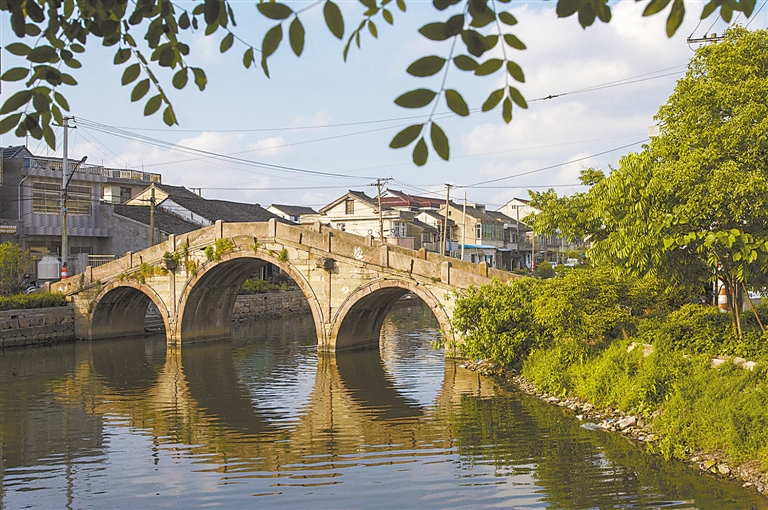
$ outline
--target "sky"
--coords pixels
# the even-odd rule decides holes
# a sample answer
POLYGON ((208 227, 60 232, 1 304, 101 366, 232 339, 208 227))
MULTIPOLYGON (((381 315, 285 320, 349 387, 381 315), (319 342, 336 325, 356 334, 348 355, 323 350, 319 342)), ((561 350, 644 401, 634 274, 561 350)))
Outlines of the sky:
MULTIPOLYGON (((203 93, 190 84, 180 92, 170 84, 172 73, 162 68, 156 72, 173 104, 180 126, 166 127, 160 114, 143 117, 143 102, 130 103, 131 87, 119 85, 123 69, 111 64, 115 48, 103 48, 92 39, 81 61, 84 67, 72 73, 80 84, 64 89, 76 129, 69 131, 69 157, 113 168, 133 168, 161 174, 164 183, 202 189, 203 197, 253 203, 306 205, 319 209, 352 189, 376 196, 375 179, 391 178, 386 187, 414 194, 445 197, 445 183, 452 184, 451 198, 498 208, 514 197, 527 198, 529 188, 540 192, 553 186, 560 195, 577 192, 579 171, 593 166, 609 172, 627 152, 640 149, 657 110, 671 94, 695 48, 685 38, 723 32, 727 25, 714 17, 698 22, 702 3, 688 2, 689 13, 675 36, 668 40, 664 30, 667 12, 646 19, 640 16, 646 3, 626 0, 611 2, 613 17, 609 25, 599 21, 584 31, 574 17, 557 19, 554 0, 503 4, 520 22, 509 30, 526 44, 527 50, 507 50, 525 72, 526 81, 518 86, 530 105, 527 110, 514 107, 512 123, 504 124, 499 109, 483 113, 478 110, 490 92, 504 84, 501 72, 482 78, 451 68, 445 87, 460 90, 473 112, 469 117, 452 116, 442 100, 436 110, 437 120, 451 141, 451 161, 443 161, 430 149, 429 163, 420 168, 411 163, 411 147, 395 150, 387 146, 394 135, 409 124, 425 122, 431 109, 403 109, 392 102, 402 93, 418 88, 438 89, 443 75, 417 79, 404 72, 410 63, 425 55, 448 56, 451 44, 430 42, 416 31, 424 24, 454 15, 451 10, 437 12, 428 1, 408 1, 406 14, 393 7, 394 26, 377 19, 378 39, 365 32, 360 50, 353 45, 346 63, 342 57, 345 41, 337 41, 323 23, 321 7, 310 8, 300 16, 307 32, 304 53, 297 59, 285 39, 269 62, 271 79, 259 69, 244 69, 241 60, 246 47, 238 42, 224 55, 218 48, 224 32, 207 37, 201 32, 182 36, 191 48, 188 64, 206 69, 208 85, 203 93), (211 153, 191 153, 186 147, 211 153)), ((259 49, 263 35, 273 23, 256 14, 255 2, 234 1, 237 35, 259 49)), ((357 1, 338 2, 345 16, 347 34, 360 21, 363 8, 357 1)), ((768 6, 758 1, 753 19, 736 18, 735 22, 762 30, 768 25, 768 6)), ((59 148, 55 153, 31 137, 26 143, 34 154, 61 156, 61 129, 56 130, 59 148)), ((0 16, 0 45, 15 41, 6 12, 0 16)), ((23 65, 24 61, 3 50, 2 69, 23 65)), ((10 132, 0 136, 1 146, 24 144, 10 132)), ((15 83, 3 83, 2 100, 15 93, 15 83)), ((176 3, 191 11, 195 2, 176 3)))

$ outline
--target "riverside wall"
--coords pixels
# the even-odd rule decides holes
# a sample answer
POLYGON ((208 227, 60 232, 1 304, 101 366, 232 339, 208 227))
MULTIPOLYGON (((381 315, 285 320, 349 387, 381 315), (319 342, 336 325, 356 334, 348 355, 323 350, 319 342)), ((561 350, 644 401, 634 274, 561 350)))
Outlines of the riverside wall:
POLYGON ((32 309, 0 311, 0 348, 45 344, 74 339, 74 314, 72 304, 66 306, 32 309))
MULTIPOLYGON (((0 348, 36 345, 74 340, 74 314, 72 304, 61 307, 0 311, 0 348)), ((238 296, 233 312, 233 320, 239 322, 248 320, 310 313, 308 302, 300 290, 246 295, 238 296)), ((162 330, 162 319, 158 324, 162 330)))

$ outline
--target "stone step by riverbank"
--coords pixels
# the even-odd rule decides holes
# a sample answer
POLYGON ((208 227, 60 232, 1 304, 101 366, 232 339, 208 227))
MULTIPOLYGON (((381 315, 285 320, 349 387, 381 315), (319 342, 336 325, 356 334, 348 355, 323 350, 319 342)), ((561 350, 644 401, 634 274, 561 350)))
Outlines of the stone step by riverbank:
MULTIPOLYGON (((513 369, 505 369, 492 361, 482 360, 468 363, 460 366, 496 380, 502 384, 509 384, 530 396, 565 409, 573 414, 575 418, 583 422, 584 428, 622 434, 634 443, 640 445, 651 443, 660 439, 647 418, 654 419, 662 411, 655 411, 649 416, 626 414, 616 409, 598 409, 590 403, 575 397, 562 397, 538 391, 535 386, 513 369)), ((768 477, 757 460, 738 464, 729 459, 721 452, 701 452, 688 454, 684 460, 689 466, 712 475, 740 481, 745 488, 752 488, 761 494, 768 495, 768 477)), ((751 369, 748 365, 744 369, 751 369)))

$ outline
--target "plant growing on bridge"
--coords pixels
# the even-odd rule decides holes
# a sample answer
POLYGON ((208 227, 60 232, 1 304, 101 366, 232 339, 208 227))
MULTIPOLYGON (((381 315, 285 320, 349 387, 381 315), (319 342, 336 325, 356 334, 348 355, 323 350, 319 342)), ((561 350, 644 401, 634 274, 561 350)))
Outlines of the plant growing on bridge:
POLYGON ((195 260, 189 259, 187 259, 185 263, 185 267, 188 275, 190 277, 195 277, 197 273, 198 269, 198 264, 195 260))
POLYGON ((226 238, 221 238, 216 240, 215 244, 205 248, 204 253, 208 261, 219 261, 224 254, 228 253, 234 249, 234 245, 230 239, 226 238))
POLYGON ((288 256, 288 252, 286 248, 282 248, 278 255, 278 261, 283 262, 287 262, 289 257, 288 256))
POLYGON ((163 276, 168 274, 167 270, 161 267, 142 262, 138 270, 127 273, 123 272, 117 276, 118 281, 123 281, 128 280, 135 281, 142 284, 145 284, 147 279, 157 276, 163 276))

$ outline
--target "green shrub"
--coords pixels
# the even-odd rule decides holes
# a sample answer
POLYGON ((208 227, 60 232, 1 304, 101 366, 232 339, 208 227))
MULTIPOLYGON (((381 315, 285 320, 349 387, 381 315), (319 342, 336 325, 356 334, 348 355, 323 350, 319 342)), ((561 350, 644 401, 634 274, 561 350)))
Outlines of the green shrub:
POLYGON ((473 359, 490 359, 504 365, 520 364, 531 348, 541 340, 539 329, 533 321, 532 300, 541 281, 530 278, 522 278, 505 284, 498 281, 478 287, 472 287, 458 300, 454 312, 453 325, 463 339, 457 346, 461 355, 473 359))
POLYGON ((552 266, 548 261, 542 261, 539 265, 536 272, 540 278, 547 279, 552 278, 556 275, 555 271, 552 266))
POLYGON ((66 299, 64 295, 47 292, 45 293, 36 293, 28 295, 22 294, 17 294, 6 297, 0 297, 0 310, 10 310, 54 307, 66 305, 66 299))
POLYGON ((605 336, 614 337, 621 332, 621 328, 631 323, 630 307, 627 303, 627 283, 617 279, 607 270, 600 269, 591 271, 569 271, 564 276, 544 281, 540 291, 533 301, 533 313, 536 323, 547 330, 549 335, 557 339, 571 339, 592 342, 601 341, 605 336))

